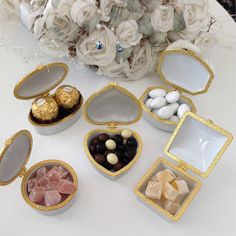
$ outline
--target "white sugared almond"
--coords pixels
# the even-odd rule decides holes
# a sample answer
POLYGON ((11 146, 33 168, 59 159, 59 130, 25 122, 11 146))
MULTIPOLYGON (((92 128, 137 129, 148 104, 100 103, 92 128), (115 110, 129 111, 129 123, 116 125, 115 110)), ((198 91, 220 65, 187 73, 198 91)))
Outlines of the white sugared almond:
POLYGON ((179 100, 180 96, 180 93, 177 91, 172 91, 168 93, 165 98, 166 98, 167 102, 173 104, 171 103, 175 103, 179 100))
POLYGON ((186 104, 181 104, 178 109, 177 114, 180 120, 182 118, 185 112, 191 111, 190 107, 186 104))
POLYGON ((174 112, 173 113, 173 108, 172 110, 169 106, 165 106, 161 108, 160 108, 157 113, 160 118, 163 119, 168 119, 173 116, 174 112))
POLYGON ((149 93, 149 97, 153 98, 160 97, 165 97, 166 93, 167 92, 163 89, 153 89, 155 90, 151 90, 149 93))
POLYGON ((150 107, 153 109, 158 109, 166 105, 166 99, 162 97, 158 97, 154 99, 153 99, 150 104, 150 107))

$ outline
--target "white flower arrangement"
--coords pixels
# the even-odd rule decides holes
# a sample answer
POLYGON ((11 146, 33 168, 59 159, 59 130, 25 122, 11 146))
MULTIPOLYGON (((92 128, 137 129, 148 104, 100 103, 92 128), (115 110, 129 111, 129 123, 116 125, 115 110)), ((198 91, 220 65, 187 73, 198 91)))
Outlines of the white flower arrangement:
POLYGON ((209 13, 209 6, 207 0, 0 0, 0 14, 10 17, 18 18, 34 35, 39 41, 40 47, 42 51, 54 57, 70 56, 76 58, 84 64, 98 67, 98 73, 114 78, 120 77, 125 79, 134 80, 143 78, 154 71, 158 63, 160 52, 168 48, 176 47, 191 48, 203 55, 209 49, 213 47, 216 42, 213 36, 209 31, 212 19, 209 13))

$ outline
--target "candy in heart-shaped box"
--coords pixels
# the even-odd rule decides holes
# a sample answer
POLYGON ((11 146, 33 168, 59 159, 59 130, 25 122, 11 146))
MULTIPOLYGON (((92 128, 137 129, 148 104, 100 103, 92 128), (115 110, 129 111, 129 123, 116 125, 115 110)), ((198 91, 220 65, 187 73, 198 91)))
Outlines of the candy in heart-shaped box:
POLYGON ((106 125, 107 129, 96 129, 89 132, 85 138, 85 148, 88 158, 95 168, 107 177, 113 179, 113 180, 127 172, 136 162, 141 153, 142 147, 142 142, 140 136, 134 131, 126 128, 122 129, 118 128, 118 125, 127 125, 136 123, 142 117, 142 110, 139 101, 132 93, 115 83, 111 83, 88 98, 83 108, 83 114, 86 120, 90 123, 98 125, 106 125))
POLYGON ((198 55, 194 52, 189 50, 179 49, 171 50, 167 49, 161 55, 157 70, 160 78, 163 81, 173 88, 173 89, 164 86, 148 87, 141 97, 140 100, 144 113, 144 118, 154 127, 165 131, 172 132, 175 128, 185 112, 190 111, 196 114, 196 109, 192 100, 188 97, 182 95, 184 92, 191 95, 197 95, 207 92, 214 77, 214 73, 208 64, 198 55))
POLYGON ((63 161, 57 160, 45 160, 37 163, 28 169, 26 169, 26 165, 29 159, 31 153, 33 141, 31 133, 26 130, 21 130, 8 139, 6 141, 0 152, 0 186, 4 186, 10 184, 19 177, 22 177, 21 188, 22 196, 27 204, 40 213, 48 215, 52 215, 61 213, 69 207, 71 206, 75 199, 78 187, 78 178, 73 168, 63 161))
POLYGON ((50 64, 38 66, 35 70, 25 76, 19 81, 15 87, 14 92, 15 97, 23 100, 34 99, 28 117, 29 122, 33 125, 35 129, 39 134, 48 135, 60 132, 72 126, 81 116, 81 109, 83 102, 83 98, 80 92, 75 87, 68 85, 63 85, 57 88, 56 92, 52 94, 48 93, 55 88, 67 77, 68 71, 68 66, 63 63, 52 63, 50 64))

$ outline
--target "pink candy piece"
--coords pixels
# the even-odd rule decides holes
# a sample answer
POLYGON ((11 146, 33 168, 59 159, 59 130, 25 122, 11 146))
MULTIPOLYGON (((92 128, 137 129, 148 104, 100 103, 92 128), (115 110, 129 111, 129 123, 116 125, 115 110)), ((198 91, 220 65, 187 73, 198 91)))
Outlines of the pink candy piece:
POLYGON ((48 177, 44 177, 38 180, 38 185, 41 186, 46 187, 46 186, 50 181, 48 177))
POLYGON ((48 182, 46 186, 46 191, 52 190, 56 190, 57 188, 57 186, 58 182, 56 181, 50 181, 52 182, 48 182))
POLYGON ((41 186, 35 186, 31 192, 29 196, 29 197, 32 202, 38 203, 42 201, 44 197, 45 192, 45 188, 41 186))
POLYGON ((36 176, 37 180, 38 180, 46 176, 48 172, 47 166, 46 168, 45 166, 40 168, 39 168, 36 173, 36 176))
POLYGON ((31 178, 33 179, 29 179, 27 184, 27 188, 29 193, 32 191, 35 186, 38 186, 38 182, 36 178, 31 178))
POLYGON ((56 205, 61 202, 61 196, 58 191, 54 190, 50 190, 52 191, 46 191, 44 197, 46 207, 47 206, 52 206, 56 205))
POLYGON ((58 184, 57 186, 57 190, 61 193, 67 194, 71 194, 75 192, 76 188, 76 187, 73 182, 63 179, 61 179, 58 184))
POLYGON ((57 171, 61 177, 61 178, 65 178, 68 174, 68 171, 64 168, 60 166, 55 166, 51 169, 57 171))
POLYGON ((47 177, 48 177, 50 181, 58 181, 58 183, 61 178, 61 174, 60 176, 59 172, 54 169, 52 169, 47 173, 47 177))

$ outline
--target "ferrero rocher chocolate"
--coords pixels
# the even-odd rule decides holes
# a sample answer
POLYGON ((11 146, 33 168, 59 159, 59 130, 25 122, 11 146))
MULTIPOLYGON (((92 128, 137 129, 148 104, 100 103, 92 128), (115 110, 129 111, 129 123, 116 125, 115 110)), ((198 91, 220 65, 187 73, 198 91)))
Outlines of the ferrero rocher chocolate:
POLYGON ((59 109, 58 105, 55 100, 54 98, 50 97, 41 97, 43 98, 39 98, 33 101, 31 109, 32 113, 33 116, 37 119, 43 121, 50 121, 57 118, 58 117, 59 109))
POLYGON ((56 100, 59 106, 60 106, 66 109, 70 109, 74 107, 77 103, 78 104, 80 96, 80 92, 74 87, 70 86, 65 85, 67 86, 62 86, 57 89, 56 94, 56 100))

